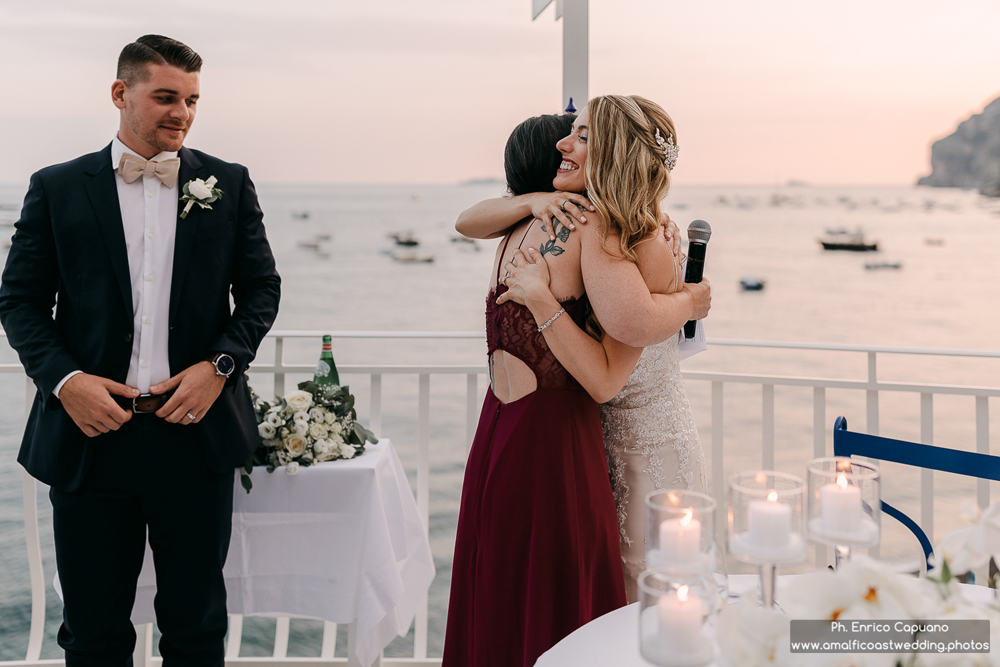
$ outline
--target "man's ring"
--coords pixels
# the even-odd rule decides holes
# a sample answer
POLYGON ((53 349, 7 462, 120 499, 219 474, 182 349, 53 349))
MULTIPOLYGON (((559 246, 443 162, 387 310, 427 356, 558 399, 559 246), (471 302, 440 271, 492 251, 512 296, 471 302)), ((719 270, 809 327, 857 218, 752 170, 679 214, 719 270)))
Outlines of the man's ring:
POLYGON ((561 210, 565 212, 566 211, 565 204, 569 202, 569 200, 565 198, 561 205, 561 210))
POLYGON ((196 419, 196 415, 192 414, 191 412, 187 412, 186 415, 187 417, 193 421, 196 419))
POLYGON ((508 277, 507 274, 500 279, 500 283, 506 286, 506 282, 508 277))

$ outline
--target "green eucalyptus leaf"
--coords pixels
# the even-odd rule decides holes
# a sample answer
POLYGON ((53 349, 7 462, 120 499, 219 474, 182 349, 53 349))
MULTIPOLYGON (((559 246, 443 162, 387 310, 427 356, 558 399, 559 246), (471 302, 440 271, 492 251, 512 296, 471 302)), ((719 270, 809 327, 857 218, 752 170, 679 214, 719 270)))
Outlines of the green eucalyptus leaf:
POLYGON ((244 488, 247 494, 249 494, 252 488, 253 484, 250 476, 245 474, 241 474, 240 479, 242 487, 244 488))

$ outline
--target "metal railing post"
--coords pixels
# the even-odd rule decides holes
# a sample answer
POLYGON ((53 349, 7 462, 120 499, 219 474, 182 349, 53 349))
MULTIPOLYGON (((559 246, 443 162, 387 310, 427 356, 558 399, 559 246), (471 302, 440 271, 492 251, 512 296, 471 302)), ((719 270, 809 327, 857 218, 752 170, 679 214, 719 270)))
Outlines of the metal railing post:
MULTIPOLYGON (((986 454, 990 454, 989 439, 989 396, 976 396, 976 452, 986 454)), ((979 479, 977 483, 977 499, 979 507, 984 510, 990 506, 990 491, 989 480, 979 479)))
POLYGON ((870 351, 868 354, 868 376, 867 380, 870 387, 867 391, 867 433, 874 435, 879 435, 879 391, 877 387, 877 371, 876 352, 870 351))
MULTIPOLYGON (((934 543, 934 471, 929 469, 921 469, 921 519, 920 523, 929 540, 934 543)), ((920 442, 929 445, 933 445, 934 438, 933 431, 934 420, 933 415, 933 394, 927 393, 920 393, 920 442)))
POLYGON ((765 470, 773 470, 775 465, 774 418, 774 384, 762 384, 762 468, 765 470))
POLYGON ((478 375, 471 373, 467 375, 466 392, 466 438, 465 447, 468 452, 474 439, 478 423, 478 375))
MULTIPOLYGON (((22 469, 22 486, 25 535, 28 558, 32 605, 28 645, 25 660, 34 661, 39 659, 43 643, 46 607, 44 571, 41 553, 38 518, 37 481, 22 469)), ((33 381, 25 375, 25 418, 29 415, 36 391, 33 381)))
POLYGON ((370 429, 377 437, 381 437, 382 421, 382 410, 381 406, 382 398, 382 374, 373 373, 371 376, 370 391, 370 418, 369 416, 370 429))
POLYGON ((275 397, 283 397, 285 393, 285 374, 283 370, 284 366, 284 337, 280 336, 275 336, 275 343, 274 364, 276 369, 273 380, 274 394, 275 397))
MULTIPOLYGON (((430 397, 430 374, 422 373, 419 377, 418 469, 417 474, 417 501, 418 509, 426 531, 429 538, 429 429, 430 397)), ((428 596, 425 592, 418 608, 415 619, 414 658, 421 659, 426 658, 428 638, 428 596)))

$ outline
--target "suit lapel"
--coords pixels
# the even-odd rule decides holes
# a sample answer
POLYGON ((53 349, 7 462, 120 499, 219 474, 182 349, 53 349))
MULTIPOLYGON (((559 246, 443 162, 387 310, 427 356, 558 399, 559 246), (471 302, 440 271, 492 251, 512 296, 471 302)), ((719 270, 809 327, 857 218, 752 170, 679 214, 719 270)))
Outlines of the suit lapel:
MULTIPOLYGON (((170 295, 169 321, 173 323, 180 301, 183 281, 190 262, 191 253, 203 210, 197 205, 193 205, 185 219, 180 219, 179 215, 183 210, 185 203, 178 201, 178 217, 176 221, 175 244, 170 295)), ((196 178, 208 178, 201 173, 202 163, 193 152, 186 148, 181 148, 179 155, 181 162, 178 181, 179 192, 183 191, 184 184, 196 178)))
POLYGON ((110 145, 96 155, 96 160, 87 171, 91 178, 86 184, 86 188, 119 285, 122 297, 124 301, 129 321, 133 319, 133 309, 127 249, 114 170, 111 165, 110 145))

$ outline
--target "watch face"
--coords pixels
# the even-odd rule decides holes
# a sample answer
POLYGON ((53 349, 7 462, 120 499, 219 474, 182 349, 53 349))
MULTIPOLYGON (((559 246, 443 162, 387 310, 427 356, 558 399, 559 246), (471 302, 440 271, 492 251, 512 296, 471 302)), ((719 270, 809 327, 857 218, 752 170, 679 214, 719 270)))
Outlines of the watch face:
POLYGON ((235 369, 235 363, 232 357, 226 354, 222 354, 216 359, 215 364, 217 371, 220 375, 229 376, 235 369))

